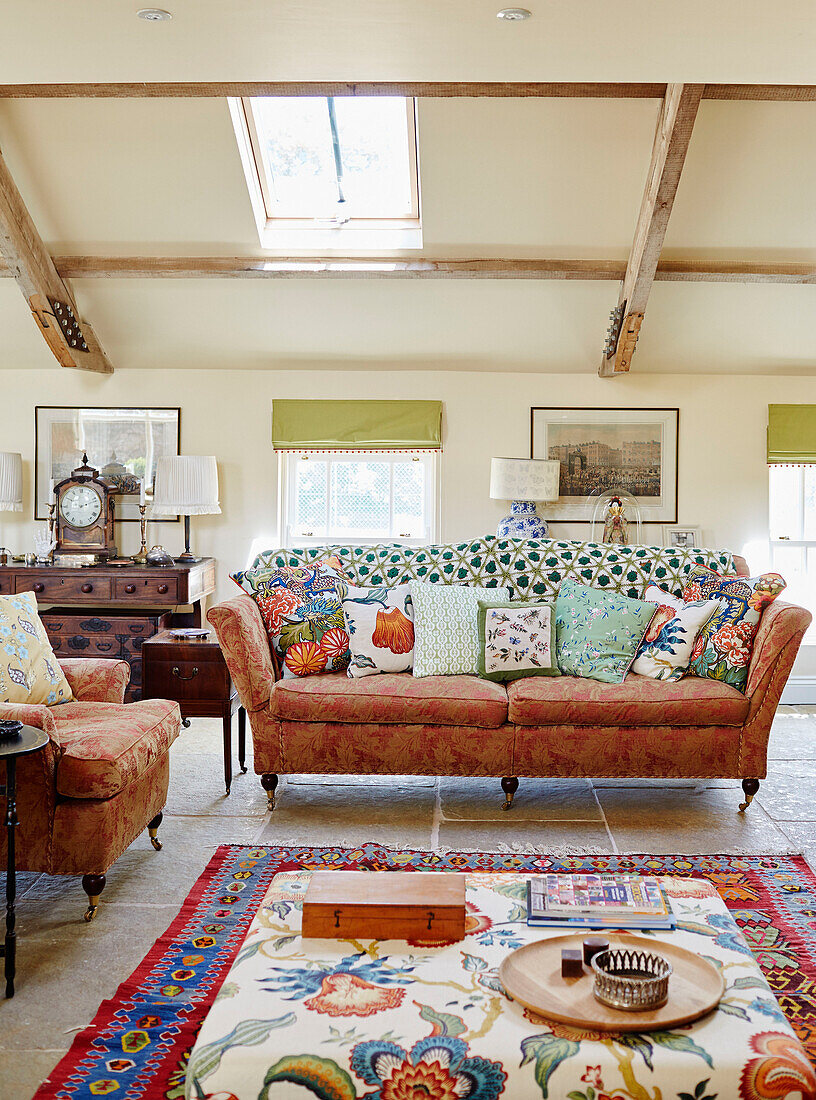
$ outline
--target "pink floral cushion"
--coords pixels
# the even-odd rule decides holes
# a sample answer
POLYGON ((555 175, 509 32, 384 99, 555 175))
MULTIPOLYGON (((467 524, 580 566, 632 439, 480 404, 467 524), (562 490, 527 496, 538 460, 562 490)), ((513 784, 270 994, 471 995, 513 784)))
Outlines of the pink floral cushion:
POLYGON ((763 611, 787 586, 780 574, 770 573, 754 577, 724 576, 698 565, 690 572, 688 582, 683 592, 683 599, 686 603, 707 600, 721 600, 721 607, 702 629, 693 648, 688 671, 692 675, 721 681, 745 692, 754 641, 763 611))
POLYGON ((748 713, 749 701, 743 694, 728 685, 710 680, 687 678, 673 684, 630 673, 621 684, 603 683, 586 678, 567 677, 555 678, 525 678, 508 684, 509 721, 520 725, 647 726, 737 726, 742 724, 748 713))
POLYGON ((283 721, 354 723, 466 725, 487 728, 499 728, 507 719, 507 696, 504 686, 469 675, 416 677, 406 673, 383 673, 377 676, 354 679, 340 675, 278 681, 271 699, 272 714, 283 721))
POLYGON ((178 704, 162 700, 150 700, 126 704, 73 702, 64 704, 54 714, 55 731, 61 747, 56 779, 58 794, 71 798, 110 799, 141 776, 167 751, 180 732, 180 717, 178 704))

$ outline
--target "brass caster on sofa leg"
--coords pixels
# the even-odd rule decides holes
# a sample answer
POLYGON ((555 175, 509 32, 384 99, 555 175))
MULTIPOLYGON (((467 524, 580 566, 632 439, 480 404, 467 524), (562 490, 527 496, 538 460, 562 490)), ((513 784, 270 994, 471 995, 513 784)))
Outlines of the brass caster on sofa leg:
POLYGON ((100 896, 106 884, 106 876, 98 874, 85 874, 82 879, 82 887, 88 897, 88 907, 84 915, 84 920, 89 923, 94 919, 97 913, 100 896))
POLYGON ((746 811, 760 787, 760 780, 753 778, 746 778, 742 780, 742 786, 746 799, 739 807, 739 812, 743 813, 746 811))
POLYGON ((515 792, 517 791, 519 785, 519 781, 517 777, 503 777, 501 780, 501 785, 505 795, 505 801, 501 808, 506 811, 511 808, 515 792))
POLYGON ((273 811, 275 807, 275 791, 278 784, 278 775, 273 773, 266 773, 261 776, 261 782, 262 788, 267 792, 267 803, 269 812, 273 811))
POLYGON ((158 840, 157 835, 158 830, 163 818, 163 813, 160 811, 148 824, 148 831, 151 844, 156 851, 162 851, 162 843, 158 840))

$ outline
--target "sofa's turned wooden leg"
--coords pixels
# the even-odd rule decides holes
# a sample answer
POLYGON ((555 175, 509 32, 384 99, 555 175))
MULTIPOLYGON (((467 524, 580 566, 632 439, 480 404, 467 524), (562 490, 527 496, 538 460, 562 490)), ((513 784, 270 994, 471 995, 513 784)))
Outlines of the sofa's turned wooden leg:
POLYGON ((98 908, 99 898, 106 885, 106 876, 103 874, 84 874, 82 880, 82 887, 88 898, 89 905, 84 915, 85 922, 90 922, 95 918, 98 908))
POLYGON ((157 837, 157 833, 163 819, 163 813, 161 810, 148 824, 148 831, 151 843, 156 852, 162 850, 162 844, 157 837))
POLYGON ((501 780, 501 785, 506 797, 502 807, 505 811, 510 809, 512 805, 514 795, 517 790, 519 785, 519 781, 517 777, 503 777, 501 780))
POLYGON ((760 788, 760 781, 755 778, 746 778, 742 780, 742 786, 746 799, 739 807, 739 812, 745 812, 760 788))
POLYGON ((266 773, 261 776, 261 784, 267 795, 268 810, 271 812, 275 809, 275 791, 278 784, 278 775, 273 773, 266 773))

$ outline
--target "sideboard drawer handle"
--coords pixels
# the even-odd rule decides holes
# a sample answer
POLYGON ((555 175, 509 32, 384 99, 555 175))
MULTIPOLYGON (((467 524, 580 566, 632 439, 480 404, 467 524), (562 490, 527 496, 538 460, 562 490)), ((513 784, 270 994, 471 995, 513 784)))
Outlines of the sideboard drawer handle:
POLYGON ((166 594, 168 591, 168 585, 163 583, 159 585, 157 590, 159 594, 166 594))
POLYGON ((41 582, 37 582, 32 585, 34 593, 40 593, 44 591, 45 585, 41 582))
POLYGON ((125 586, 125 591, 127 594, 131 594, 135 593, 136 589, 136 585, 131 583, 125 586))
POLYGON ((81 587, 81 591, 86 594, 92 593, 93 589, 93 584, 85 582, 81 587))
POLYGON ((172 675, 182 680, 191 680, 198 675, 199 671, 198 667, 193 667, 191 674, 187 675, 182 674, 178 666, 174 666, 172 669, 172 675))

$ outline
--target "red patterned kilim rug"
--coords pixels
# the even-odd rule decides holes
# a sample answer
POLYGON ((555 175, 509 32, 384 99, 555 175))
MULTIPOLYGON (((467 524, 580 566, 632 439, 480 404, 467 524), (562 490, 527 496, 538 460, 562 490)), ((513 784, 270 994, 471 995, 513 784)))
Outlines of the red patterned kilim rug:
POLYGON ((816 1063, 816 876, 801 857, 763 856, 580 856, 558 859, 538 854, 399 851, 371 843, 352 849, 334 848, 221 846, 186 899, 176 919, 110 1001, 103 1002, 92 1024, 82 1032, 33 1100, 86 1100, 110 1094, 121 1100, 177 1100, 183 1098, 186 1061, 202 1021, 238 951, 250 923, 275 873, 297 869, 438 870, 489 872, 593 871, 645 873, 704 878, 714 884, 756 957, 788 1020, 816 1063))

